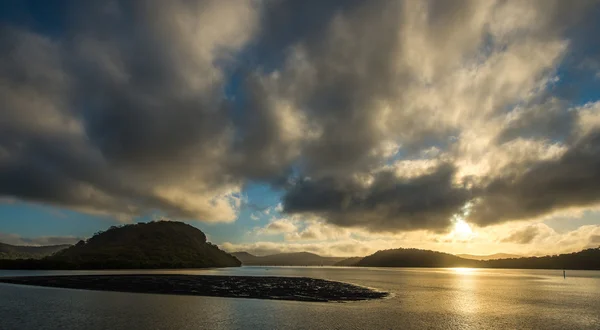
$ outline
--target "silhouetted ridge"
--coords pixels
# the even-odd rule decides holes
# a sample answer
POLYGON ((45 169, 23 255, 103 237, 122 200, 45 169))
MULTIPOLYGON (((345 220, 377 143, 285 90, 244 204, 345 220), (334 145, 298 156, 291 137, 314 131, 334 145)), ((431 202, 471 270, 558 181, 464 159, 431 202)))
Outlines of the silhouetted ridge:
POLYGON ((357 266, 378 267, 477 267, 480 263, 473 260, 469 260, 457 257, 451 254, 433 251, 416 249, 405 249, 401 248, 397 249, 382 250, 366 257, 356 263, 357 266))
POLYGON ((516 258, 495 260, 490 260, 485 262, 485 267, 498 268, 512 268, 535 269, 563 269, 586 270, 600 270, 600 247, 598 248, 593 248, 573 253, 539 257, 516 258))
POLYGON ((256 256, 246 252, 235 252, 231 254, 236 257, 245 265, 277 266, 331 266, 345 258, 339 257, 325 257, 312 253, 308 252, 286 253, 282 253, 264 256, 256 256))
POLYGON ((61 245, 37 246, 20 246, 0 243, 0 259, 39 259, 53 254, 59 251, 67 248, 71 246, 67 244, 61 245))
POLYGON ((518 258, 522 258, 523 256, 513 254, 499 253, 495 253, 497 254, 485 255, 461 254, 456 254, 456 257, 457 256, 464 259, 481 260, 492 260, 501 259, 518 258))
POLYGON ((181 222, 159 221, 160 222, 142 223, 120 226, 114 226, 103 232, 99 232, 86 241, 82 241, 49 257, 37 261, 33 260, 0 261, 0 268, 85 269, 118 269, 181 268, 233 267, 242 265, 239 260, 223 251, 216 246, 206 241, 206 235, 199 229, 181 222))
POLYGON ((580 252, 542 257, 533 257, 487 260, 473 260, 461 258, 450 254, 434 251, 414 249, 404 249, 400 249, 382 250, 366 257, 356 263, 356 266, 385 267, 464 267, 497 268, 540 269, 569 269, 592 270, 600 270, 600 248, 587 249, 580 252))

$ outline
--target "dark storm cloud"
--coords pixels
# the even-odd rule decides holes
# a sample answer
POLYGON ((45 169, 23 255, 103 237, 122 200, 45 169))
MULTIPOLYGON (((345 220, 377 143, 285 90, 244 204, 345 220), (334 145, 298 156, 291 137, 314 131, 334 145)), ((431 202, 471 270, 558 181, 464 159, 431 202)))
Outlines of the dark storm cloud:
MULTIPOLYGON (((449 166, 442 166, 433 174, 402 180, 385 172, 378 175, 372 185, 366 188, 355 182, 340 183, 333 180, 303 181, 290 190, 284 200, 285 211, 293 213, 309 212, 319 214, 329 221, 341 226, 365 226, 373 230, 441 229, 449 226, 452 215, 460 213, 460 209, 470 200, 474 201, 471 213, 466 220, 481 226, 485 226, 515 220, 527 220, 566 208, 591 206, 600 202, 600 152, 600 132, 594 132, 578 140, 566 153, 557 159, 532 163, 525 173, 513 176, 495 178, 482 186, 475 186, 468 189, 452 185, 453 172, 449 166)), ((532 227, 508 237, 506 241, 527 243, 537 235, 537 227, 532 227)))
POLYGON ((449 226, 453 215, 457 213, 469 199, 469 192, 464 188, 453 185, 452 180, 455 169, 450 165, 439 166, 433 173, 414 178, 399 178, 393 173, 386 171, 376 174, 371 185, 367 186, 358 182, 347 181, 341 182, 334 179, 323 179, 319 181, 306 180, 298 183, 289 191, 284 200, 284 211, 294 213, 310 212, 323 215, 329 222, 342 226, 366 227, 374 231, 392 231, 425 229, 438 231, 449 226))
POLYGON ((522 175, 496 178, 487 185, 479 196, 480 202, 475 205, 470 220, 478 224, 483 225, 507 221, 532 218, 565 208, 590 206, 600 202, 600 186, 596 183, 600 182, 600 131, 595 131, 578 140, 564 155, 555 160, 541 161, 534 164, 522 175))

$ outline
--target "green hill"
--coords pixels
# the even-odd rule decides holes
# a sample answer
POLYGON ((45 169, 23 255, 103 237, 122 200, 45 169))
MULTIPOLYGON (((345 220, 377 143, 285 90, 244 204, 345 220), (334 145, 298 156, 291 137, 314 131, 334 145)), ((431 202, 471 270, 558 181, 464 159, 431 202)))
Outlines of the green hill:
POLYGON ((70 245, 62 245, 40 246, 20 246, 0 243, 0 259, 40 259, 44 257, 49 256, 59 251, 70 247, 70 245))
POLYGON ((236 267, 241 265, 240 261, 207 241, 204 233, 195 227, 180 222, 160 221, 159 222, 143 223, 112 227, 106 231, 97 233, 91 238, 86 241, 82 241, 53 255, 40 260, 34 260, 0 261, 0 268, 66 269, 141 269, 174 268, 236 267))

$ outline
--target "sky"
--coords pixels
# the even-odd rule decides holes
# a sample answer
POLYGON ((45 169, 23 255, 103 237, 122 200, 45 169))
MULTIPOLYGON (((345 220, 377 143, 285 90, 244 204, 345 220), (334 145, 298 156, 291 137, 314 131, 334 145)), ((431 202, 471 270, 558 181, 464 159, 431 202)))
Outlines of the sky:
POLYGON ((9 0, 0 2, 0 241, 12 244, 39 245, 77 242, 113 225, 160 220, 184 221, 203 230, 210 240, 226 250, 259 254, 305 251, 331 256, 360 256, 391 248, 422 248, 452 253, 546 255, 600 246, 600 4, 596 1, 534 0, 530 1, 290 0, 53 1, 9 0))

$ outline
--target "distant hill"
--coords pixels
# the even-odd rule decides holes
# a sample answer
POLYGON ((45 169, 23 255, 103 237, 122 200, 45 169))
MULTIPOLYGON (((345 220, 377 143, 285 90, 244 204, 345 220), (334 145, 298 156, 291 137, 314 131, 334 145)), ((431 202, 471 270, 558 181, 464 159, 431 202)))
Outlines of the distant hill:
POLYGON ((600 248, 593 248, 573 253, 539 257, 514 258, 510 259, 491 260, 484 263, 484 267, 497 268, 510 268, 533 269, 565 269, 588 270, 600 270, 600 248))
POLYGON ((40 259, 44 257, 49 256, 59 251, 70 247, 70 245, 62 245, 40 246, 19 246, 0 243, 0 259, 40 259))
POLYGON ((356 265, 359 261, 363 259, 363 257, 351 257, 342 260, 334 264, 334 266, 356 266, 356 265))
POLYGON ((520 258, 523 256, 518 255, 502 253, 498 253, 496 254, 486 255, 482 255, 460 254, 455 255, 461 258, 475 260, 488 260, 503 259, 516 258, 520 258))
POLYGON ((235 252, 231 254, 239 259, 243 265, 277 266, 327 266, 332 265, 344 259, 343 257, 323 257, 316 254, 307 252, 289 253, 283 253, 264 256, 256 256, 246 252, 235 252))
POLYGON ((143 223, 112 227, 106 231, 97 233, 91 238, 40 260, 18 260, 14 261, 0 260, 0 268, 82 269, 140 269, 175 268, 235 267, 241 265, 240 261, 207 241, 204 233, 195 227, 180 222, 160 221, 159 222, 143 223))
POLYGON ((356 263, 357 266, 376 267, 477 267, 480 262, 475 260, 464 259, 451 254, 426 250, 414 249, 405 249, 402 248, 398 249, 382 250, 365 257, 356 263))
POLYGON ((445 253, 426 250, 412 249, 396 249, 379 251, 360 260, 356 265, 359 266, 382 267, 461 267, 494 268, 533 269, 563 269, 600 270, 600 248, 593 248, 574 253, 540 257, 531 257, 485 260, 472 260, 445 253))

